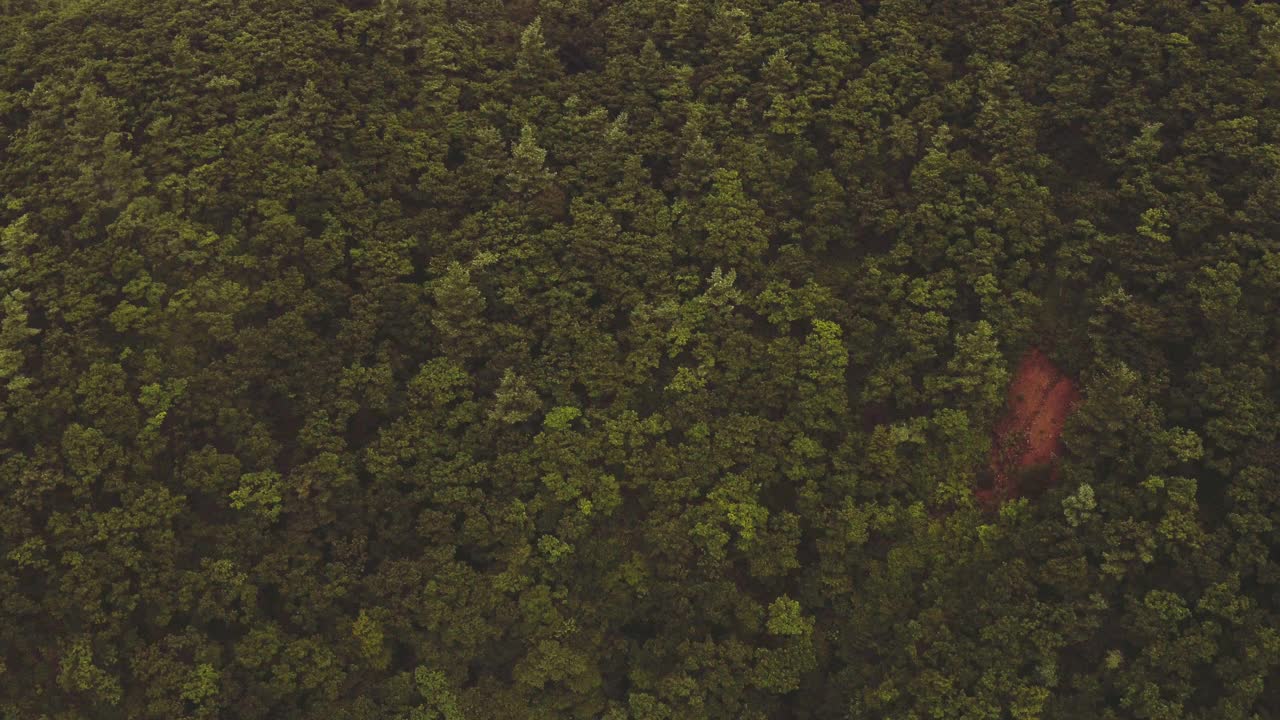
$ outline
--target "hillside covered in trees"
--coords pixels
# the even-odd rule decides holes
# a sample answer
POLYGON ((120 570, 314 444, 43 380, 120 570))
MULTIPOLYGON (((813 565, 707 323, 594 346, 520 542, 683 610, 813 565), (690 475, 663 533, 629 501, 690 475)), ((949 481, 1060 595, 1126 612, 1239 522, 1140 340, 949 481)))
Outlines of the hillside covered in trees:
POLYGON ((3 0, 0 18, 0 715, 5 720, 1280 720, 1280 4, 1189 0, 3 0), (1010 384, 1037 362, 1045 377, 1010 384))

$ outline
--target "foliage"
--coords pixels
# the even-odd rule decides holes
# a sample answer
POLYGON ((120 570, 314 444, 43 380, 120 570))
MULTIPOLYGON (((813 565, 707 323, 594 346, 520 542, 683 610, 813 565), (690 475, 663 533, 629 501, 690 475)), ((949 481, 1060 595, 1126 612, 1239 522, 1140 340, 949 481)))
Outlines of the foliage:
POLYGON ((1280 715, 1280 343, 1280 9, 1263 2, 821 2, 817 0, 274 0, 265 3, 8 0, 0 14, 0 670, 0 718, 669 719, 1167 718, 1260 720, 1280 715), (992 509, 975 502, 1013 366, 1030 346, 1044 347, 1082 392, 1062 439, 1060 483, 992 509))

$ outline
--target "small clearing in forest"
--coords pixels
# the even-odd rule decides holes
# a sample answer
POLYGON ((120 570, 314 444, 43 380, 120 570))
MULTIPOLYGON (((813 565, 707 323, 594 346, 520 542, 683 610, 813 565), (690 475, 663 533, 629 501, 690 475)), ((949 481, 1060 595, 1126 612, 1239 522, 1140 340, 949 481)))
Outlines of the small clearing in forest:
POLYGON ((1009 388, 1006 413, 996 426, 991 454, 992 488, 976 490, 979 500, 989 504, 1020 495, 1022 481, 1032 470, 1047 470, 1047 481, 1051 483, 1057 480, 1057 458, 1061 448, 1061 432, 1080 395, 1074 383, 1039 348, 1032 348, 1022 357, 1009 388))

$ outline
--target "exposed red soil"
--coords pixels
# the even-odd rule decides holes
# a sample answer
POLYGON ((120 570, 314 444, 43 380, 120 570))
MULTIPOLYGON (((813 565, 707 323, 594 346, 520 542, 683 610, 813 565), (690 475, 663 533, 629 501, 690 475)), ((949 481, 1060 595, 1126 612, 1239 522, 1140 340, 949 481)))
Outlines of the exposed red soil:
POLYGON ((1061 448, 1061 431, 1080 396, 1075 384, 1039 348, 1032 348, 1022 357, 1009 388, 1006 413, 996 425, 991 455, 992 487, 974 490, 979 501, 988 506, 1020 495, 1022 475, 1031 469, 1047 469, 1048 483, 1056 482, 1058 475, 1057 459, 1061 448))

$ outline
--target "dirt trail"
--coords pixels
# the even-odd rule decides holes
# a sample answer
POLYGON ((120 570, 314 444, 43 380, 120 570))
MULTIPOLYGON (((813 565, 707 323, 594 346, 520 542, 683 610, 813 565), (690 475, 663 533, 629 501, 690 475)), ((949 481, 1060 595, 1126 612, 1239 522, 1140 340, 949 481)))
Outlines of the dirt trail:
POLYGON ((1049 482, 1057 481, 1057 456, 1061 449, 1061 432, 1080 395, 1074 383, 1039 348, 1032 348, 1022 357, 1009 388, 1006 414, 996 425, 990 463, 994 479, 992 488, 975 490, 979 500, 991 504, 1020 495, 1020 483, 1023 472, 1035 468, 1047 468, 1049 482))

